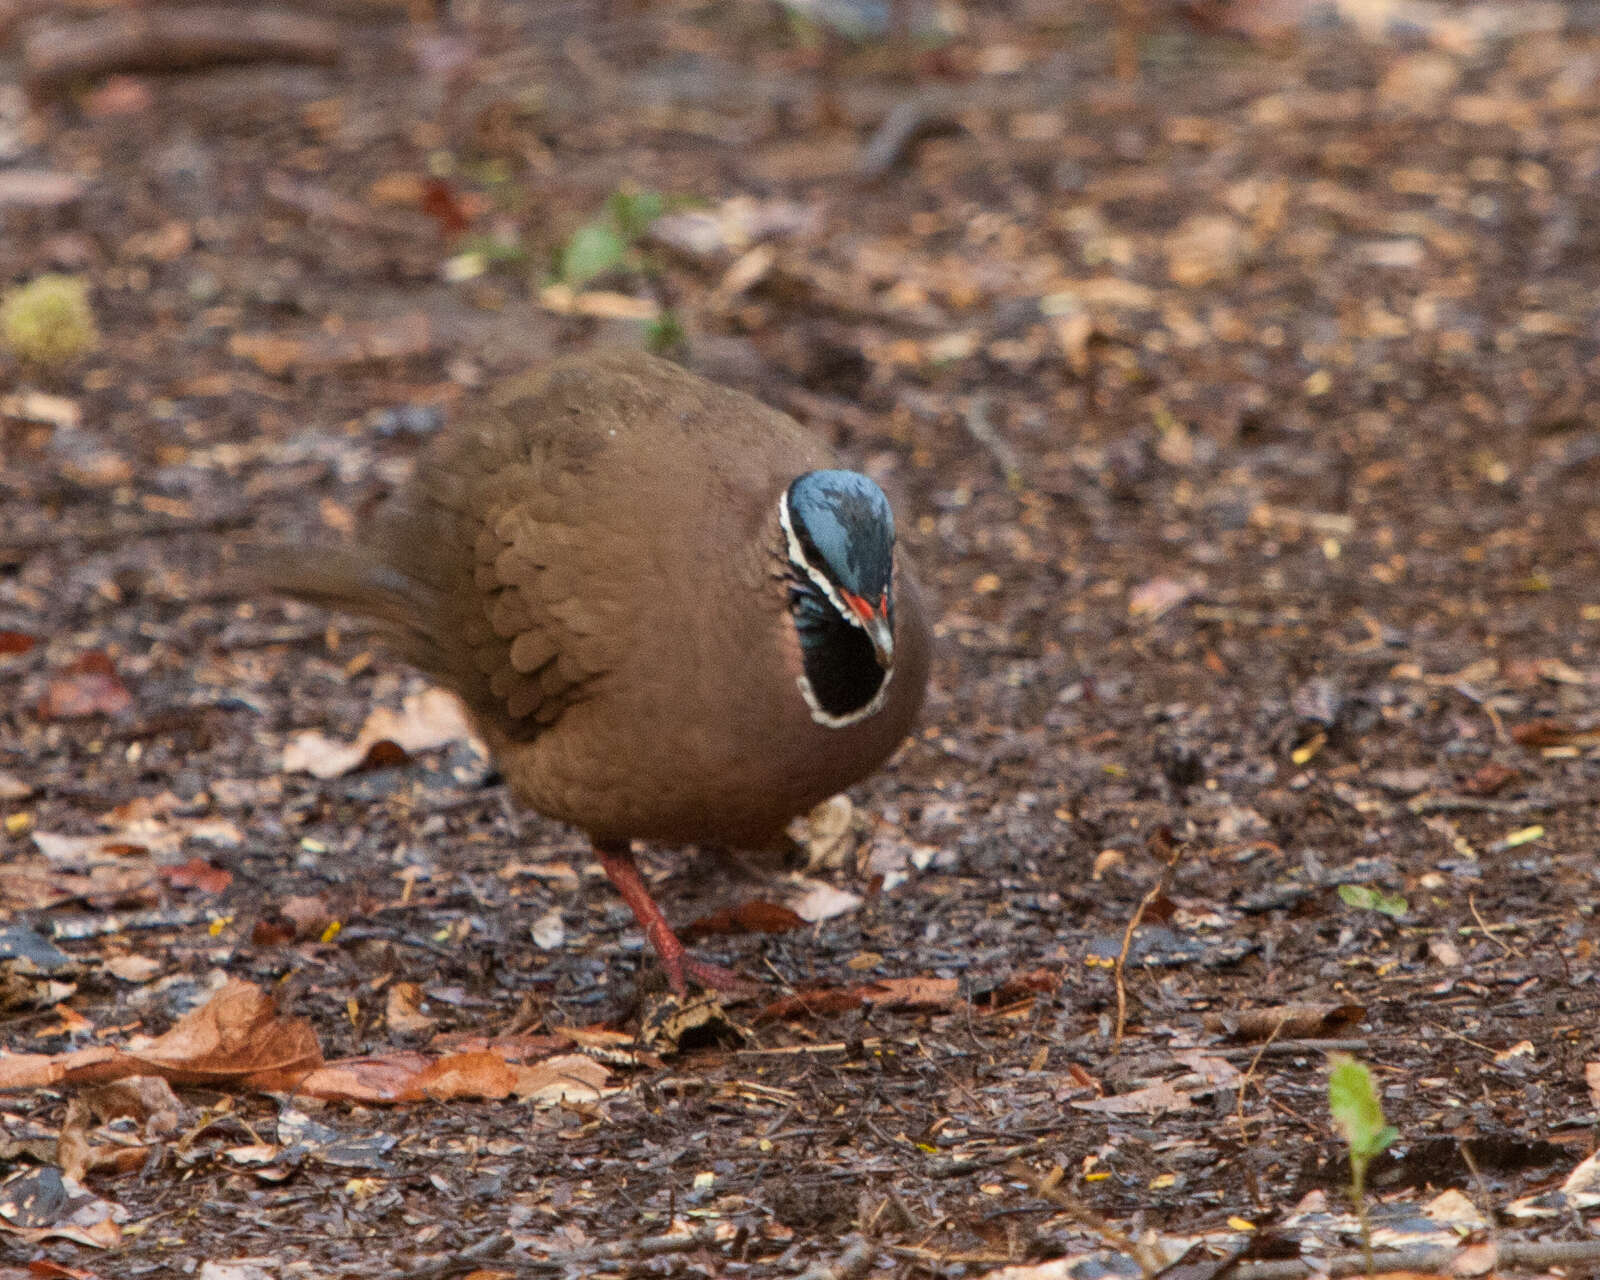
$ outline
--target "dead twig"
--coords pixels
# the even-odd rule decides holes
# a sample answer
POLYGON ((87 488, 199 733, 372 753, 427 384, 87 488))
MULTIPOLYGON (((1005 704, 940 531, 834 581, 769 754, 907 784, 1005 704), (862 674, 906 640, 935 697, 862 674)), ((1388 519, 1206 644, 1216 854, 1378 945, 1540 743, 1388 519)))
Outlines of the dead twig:
POLYGON ((203 7, 186 8, 125 8, 84 21, 51 22, 32 31, 23 48, 24 77, 31 92, 45 95, 59 91, 75 81, 117 72, 179 71, 227 63, 283 61, 331 64, 338 60, 342 42, 340 28, 325 20, 280 9, 203 7))
POLYGON ((1563 798, 1534 798, 1506 801, 1487 798, 1456 795, 1423 795, 1408 801, 1405 807, 1412 813, 1420 816, 1432 814, 1458 812, 1480 812, 1515 816, 1553 811, 1564 808, 1596 804, 1595 797, 1586 795, 1563 798))
POLYGON ((1254 1168, 1250 1143, 1250 1135, 1244 1104, 1246 1091, 1254 1080, 1260 1063, 1269 1048, 1277 1039, 1287 1019, 1279 1020, 1268 1037, 1260 1046, 1240 1080, 1236 1096, 1236 1116, 1240 1131, 1240 1139, 1244 1157, 1243 1168, 1247 1191, 1258 1212, 1265 1204, 1254 1168))
POLYGON ((102 523, 81 529, 59 528, 47 533, 14 538, 0 545, 0 564, 20 562, 23 557, 40 551, 57 549, 64 544, 88 547, 120 546, 141 539, 174 537, 186 534, 223 532, 248 527, 255 518, 246 512, 230 511, 199 519, 180 519, 160 518, 125 524, 102 523))
POLYGON ((1144 895, 1126 927, 1120 950, 1114 965, 1114 978, 1117 1008, 1113 1045, 1114 1052, 1120 1049, 1125 1030, 1127 1001, 1124 972, 1134 933, 1150 905, 1169 891, 1175 870, 1182 853, 1182 845, 1172 842, 1170 855, 1158 883, 1144 895))
POLYGON ((408 1269, 393 1273, 395 1280, 441 1280, 452 1275, 478 1270, 480 1262, 499 1258, 510 1250, 514 1239, 508 1232, 493 1232, 446 1255, 408 1269))
MULTIPOLYGON (((1563 1242, 1508 1242, 1494 1245, 1495 1258, 1487 1263, 1490 1273, 1518 1269, 1537 1271, 1600 1261, 1600 1241, 1567 1241, 1563 1242)), ((1343 1276, 1365 1272, 1366 1263, 1359 1251, 1315 1259, 1242 1262, 1220 1274, 1232 1280, 1297 1280, 1314 1275, 1343 1276)), ((1371 1260, 1375 1273, 1406 1272, 1448 1274, 1450 1264, 1461 1251, 1451 1246, 1420 1246, 1413 1248, 1376 1252, 1371 1260)), ((1475 1258, 1475 1266, 1483 1261, 1475 1258)))
POLYGON ((962 127, 946 95, 938 92, 924 96, 905 99, 895 105, 863 147, 857 161, 857 172, 868 181, 880 179, 908 163, 917 145, 928 138, 959 133, 962 127))
POLYGON ((1031 1168, 1019 1161, 1006 1165, 1006 1175, 1028 1185, 1035 1194, 1053 1204, 1080 1225, 1135 1261, 1146 1279, 1151 1280, 1166 1268, 1167 1263, 1082 1201, 1052 1182, 1038 1176, 1031 1168))
POLYGON ((619 1240, 551 1254, 541 1259, 530 1259, 522 1266, 542 1269, 553 1269, 609 1261, 628 1261, 694 1251, 714 1244, 714 1234, 708 1230, 690 1233, 663 1235, 631 1240, 619 1240))
POLYGON ((871 1269, 875 1255, 875 1248, 869 1240, 858 1235, 834 1262, 815 1266, 802 1273, 796 1280, 861 1280, 871 1269))
POLYGON ((971 396, 963 413, 963 422, 968 433, 992 458, 1001 476, 1012 490, 1023 488, 1023 475, 1020 457, 1008 441, 999 433, 989 418, 989 397, 982 392, 971 396))
POLYGON ((1274 1041, 1270 1039, 1256 1048, 1247 1047, 1231 1048, 1207 1048, 1207 1054, 1229 1060, 1248 1058, 1254 1059, 1264 1055, 1285 1056, 1300 1054, 1318 1054, 1332 1052, 1363 1053, 1371 1046, 1366 1038, 1337 1038, 1323 1039, 1315 1038, 1285 1039, 1274 1041))
POLYGON ((1517 954, 1511 946, 1496 936, 1480 913, 1475 900, 1475 895, 1469 892, 1468 897, 1469 909, 1478 926, 1491 941, 1500 948, 1503 954, 1507 956, 1513 956, 1517 954))

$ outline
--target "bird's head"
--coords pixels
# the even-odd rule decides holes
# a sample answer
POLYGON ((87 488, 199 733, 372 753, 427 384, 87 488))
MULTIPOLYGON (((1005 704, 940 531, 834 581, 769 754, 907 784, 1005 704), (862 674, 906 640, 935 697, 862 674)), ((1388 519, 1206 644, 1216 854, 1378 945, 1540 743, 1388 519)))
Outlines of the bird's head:
POLYGON ((825 725, 842 729, 881 708, 894 667, 893 518, 887 498, 873 480, 856 472, 830 469, 807 472, 793 481, 780 499, 779 514, 785 537, 789 575, 790 611, 800 642, 803 672, 798 683, 815 719, 825 725))

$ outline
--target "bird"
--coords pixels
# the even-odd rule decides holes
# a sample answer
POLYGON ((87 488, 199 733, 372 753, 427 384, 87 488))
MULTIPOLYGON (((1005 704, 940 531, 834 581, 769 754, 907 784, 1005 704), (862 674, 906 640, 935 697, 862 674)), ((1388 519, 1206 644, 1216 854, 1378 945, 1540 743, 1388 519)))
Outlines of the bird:
POLYGON ((482 391, 420 453, 412 477, 384 497, 348 543, 310 546, 280 541, 256 546, 250 577, 270 591, 370 619, 398 656, 460 696, 516 802, 579 829, 656 952, 670 990, 748 991, 744 976, 687 952, 647 888, 631 851, 635 841, 753 851, 780 847, 789 821, 874 772, 912 731, 924 701, 933 645, 913 566, 896 540, 891 504, 873 479, 849 469, 789 415, 652 355, 617 351, 563 356, 482 391))

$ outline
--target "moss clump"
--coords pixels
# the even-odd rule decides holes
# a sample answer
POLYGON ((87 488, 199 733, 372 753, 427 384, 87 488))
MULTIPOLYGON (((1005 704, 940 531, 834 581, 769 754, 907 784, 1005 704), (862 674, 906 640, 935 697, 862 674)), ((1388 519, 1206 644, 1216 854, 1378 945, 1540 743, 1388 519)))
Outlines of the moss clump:
POLYGON ((0 298, 0 339, 24 361, 41 366, 63 365, 92 350, 99 340, 86 280, 68 275, 47 274, 6 291, 0 298))

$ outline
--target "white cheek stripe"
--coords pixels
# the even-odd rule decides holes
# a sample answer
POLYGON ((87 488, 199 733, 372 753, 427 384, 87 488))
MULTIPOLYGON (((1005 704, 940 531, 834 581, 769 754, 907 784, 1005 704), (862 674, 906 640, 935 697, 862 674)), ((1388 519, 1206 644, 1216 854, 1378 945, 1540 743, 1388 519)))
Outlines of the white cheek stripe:
MULTIPOLYGON (((785 534, 790 564, 798 565, 825 596, 842 618, 864 632, 866 628, 845 605, 830 582, 810 564, 792 527, 789 511, 788 495, 786 490, 780 497, 780 523, 785 534)), ((797 684, 814 720, 827 728, 842 729, 855 724, 879 711, 885 703, 893 675, 892 663, 872 700, 858 709, 841 716, 832 715, 822 708, 804 671, 797 678, 797 684)))

